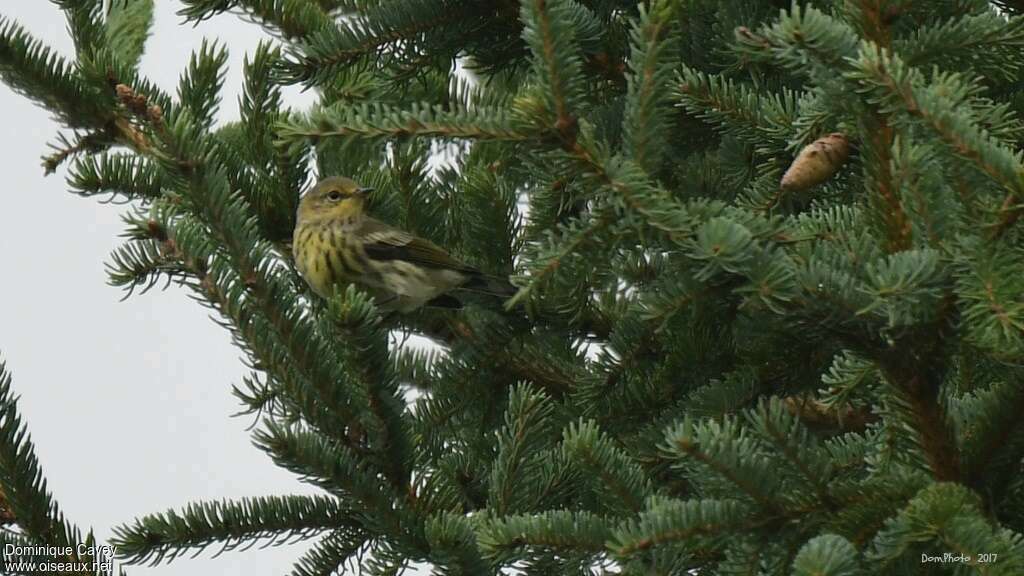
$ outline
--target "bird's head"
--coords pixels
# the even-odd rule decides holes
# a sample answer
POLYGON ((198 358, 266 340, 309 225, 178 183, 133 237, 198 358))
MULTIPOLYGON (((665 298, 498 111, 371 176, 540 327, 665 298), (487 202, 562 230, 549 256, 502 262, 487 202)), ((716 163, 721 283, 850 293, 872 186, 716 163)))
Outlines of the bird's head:
POLYGON ((319 182, 301 198, 298 210, 298 221, 303 222, 310 222, 320 220, 336 220, 340 221, 360 218, 364 214, 366 197, 373 189, 361 186, 349 178, 336 176, 323 179, 319 182))

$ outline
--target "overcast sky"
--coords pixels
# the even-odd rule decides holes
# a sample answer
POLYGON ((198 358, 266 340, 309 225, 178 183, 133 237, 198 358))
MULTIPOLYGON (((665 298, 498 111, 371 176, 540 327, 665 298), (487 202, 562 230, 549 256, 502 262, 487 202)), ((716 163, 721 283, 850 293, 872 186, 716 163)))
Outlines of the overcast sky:
MULTIPOLYGON (((83 529, 94 528, 100 541, 109 538, 113 526, 194 501, 290 493, 314 493, 251 446, 247 418, 230 418, 240 407, 230 390, 246 372, 227 333, 208 318, 208 311, 187 297, 183 289, 158 290, 120 302, 121 290, 108 286, 103 264, 119 242, 121 208, 68 194, 63 171, 45 178, 39 160, 58 131, 46 112, 0 84, 4 178, 0 198, 0 358, 5 359, 49 487, 69 519, 83 529)), ((258 27, 226 14, 193 28, 180 25, 177 1, 158 0, 155 27, 142 62, 142 72, 171 94, 191 52, 205 36, 220 38, 230 49, 230 67, 221 108, 221 120, 236 119, 243 55, 254 50, 262 35, 258 27)), ((212 560, 213 550, 152 568, 127 567, 129 575, 284 575, 308 545, 304 544, 226 553, 212 560)), ((67 57, 74 54, 62 14, 49 2, 27 0, 0 6, 0 14, 14 19, 67 57)), ((309 105, 310 94, 287 93, 295 105, 309 105)))

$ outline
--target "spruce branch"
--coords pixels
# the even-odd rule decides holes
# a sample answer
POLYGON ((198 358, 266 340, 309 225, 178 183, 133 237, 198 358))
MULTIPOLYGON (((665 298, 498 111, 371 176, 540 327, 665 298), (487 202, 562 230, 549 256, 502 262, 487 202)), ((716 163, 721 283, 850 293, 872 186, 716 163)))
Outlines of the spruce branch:
POLYGON ((826 534, 811 539, 802 547, 793 562, 793 576, 860 576, 864 574, 858 561, 859 555, 857 549, 846 539, 838 535, 826 534))
POLYGON ((251 59, 247 56, 243 64, 245 87, 240 103, 241 123, 241 136, 250 144, 242 145, 244 162, 252 167, 256 174, 249 195, 265 236, 273 241, 290 240, 300 191, 307 181, 307 153, 303 147, 293 147, 293 153, 275 147, 276 123, 289 116, 289 112, 281 110, 282 104, 280 88, 273 80, 274 67, 280 60, 280 51, 269 43, 261 43, 251 59))
POLYGON ((76 68, 85 81, 99 89, 110 98, 112 112, 114 116, 122 115, 116 105, 118 103, 125 107, 129 102, 121 100, 122 94, 118 94, 118 85, 122 84, 130 89, 134 96, 143 96, 148 104, 155 107, 164 116, 173 117, 177 111, 178 105, 164 91, 140 74, 136 68, 127 65, 112 52, 104 48, 79 57, 76 68))
POLYGON ((606 518, 587 512, 549 511, 538 514, 508 515, 488 521, 478 532, 478 544, 484 556, 496 563, 505 565, 512 564, 512 560, 526 556, 531 548, 558 550, 560 554, 581 553, 594 559, 606 553, 606 543, 612 535, 606 518))
POLYGON ((721 500, 707 499, 682 501, 665 499, 657 499, 652 501, 647 511, 640 515, 639 519, 628 523, 616 530, 608 545, 615 556, 622 561, 633 561, 639 553, 653 552, 660 546, 682 545, 695 552, 717 548, 730 534, 742 532, 763 525, 762 521, 756 520, 744 505, 734 500, 721 500))
POLYGON ((331 18, 316 0, 183 0, 184 7, 177 12, 188 21, 197 23, 229 10, 241 12, 246 18, 277 33, 288 41, 300 41, 326 27, 333 25, 331 18))
POLYGON ((197 555, 210 546, 220 544, 218 554, 245 546, 250 547, 260 540, 266 540, 266 546, 302 539, 325 531, 342 529, 353 523, 348 511, 341 507, 336 499, 320 496, 278 496, 270 497, 247 498, 238 501, 202 502, 189 505, 180 512, 171 510, 162 514, 149 515, 130 524, 115 528, 113 542, 121 556, 134 563, 149 562, 153 565, 173 559, 190 551, 197 555))
MULTIPOLYGON (((218 293, 224 293, 227 316, 253 346, 272 352, 263 364, 267 369, 280 375, 280 381, 287 386, 288 395, 306 422, 345 444, 353 442, 346 431, 356 419, 358 412, 353 406, 354 399, 348 387, 341 383, 348 381, 337 362, 326 363, 317 359, 326 354, 339 358, 336 349, 299 309, 286 307, 283 303, 294 301, 294 293, 277 278, 265 284, 268 261, 260 265, 261 275, 247 276, 234 270, 237 265, 229 256, 221 254, 214 262, 212 278, 218 284, 218 293), (247 292, 253 295, 253 302, 241 296, 247 292)), ((212 256, 207 247, 215 245, 196 222, 181 218, 171 226, 172 236, 188 258, 198 261, 210 261, 212 256)))
POLYGON ((887 234, 888 250, 894 252, 910 248, 914 242, 912 225, 898 190, 898 182, 893 172, 893 147, 897 145, 895 129, 891 126, 888 118, 881 111, 870 118, 866 125, 868 135, 862 144, 860 153, 864 161, 865 179, 876 194, 871 197, 877 206, 887 234))
POLYGON ((134 239, 117 248, 111 255, 111 262, 106 266, 110 285, 126 289, 122 300, 127 299, 138 289, 141 294, 150 290, 162 279, 166 280, 165 287, 175 280, 181 281, 190 271, 180 263, 181 256, 167 250, 170 243, 143 239, 134 239))
POLYGON ((287 83, 302 83, 307 86, 325 85, 346 66, 361 59, 379 55, 385 48, 406 41, 414 41, 419 37, 432 31, 452 24, 462 13, 459 9, 465 5, 464 0, 406 0, 402 2, 389 2, 372 6, 355 18, 318 29, 299 44, 289 49, 280 69, 282 79, 287 83))
POLYGON ((387 476, 397 489, 406 489, 411 472, 408 465, 412 459, 412 440, 403 420, 405 404, 400 394, 387 344, 387 336, 381 323, 378 311, 366 294, 350 286, 346 291, 330 301, 328 312, 336 334, 341 337, 344 362, 354 372, 352 380, 364 396, 360 403, 368 406, 369 412, 359 415, 370 437, 371 447, 380 451, 379 467, 387 472, 387 476))
POLYGON ((758 61, 774 62, 791 71, 802 75, 823 74, 828 76, 845 67, 845 59, 856 54, 858 40, 857 35, 849 25, 830 16, 814 7, 794 4, 790 11, 785 11, 775 23, 764 27, 756 33, 743 26, 737 28, 735 34, 739 52, 758 61))
POLYGON ((843 407, 834 407, 819 400, 802 397, 787 397, 783 399, 783 404, 787 411, 811 429, 823 429, 862 432, 868 425, 878 421, 877 415, 870 413, 866 407, 847 406, 843 407))
POLYGON ((552 435, 551 428, 555 407, 550 398, 542 392, 533 390, 529 385, 515 387, 509 391, 508 407, 505 413, 505 424, 499 434, 496 456, 490 470, 490 496, 487 509, 504 514, 528 510, 529 504, 539 495, 525 488, 533 485, 542 465, 541 459, 543 455, 528 447, 537 446, 537 442, 552 435))
POLYGON ((337 495, 348 508, 361 511, 363 519, 358 523, 371 533, 381 535, 410 546, 421 554, 425 554, 428 548, 422 533, 422 527, 409 509, 395 504, 405 500, 406 495, 397 493, 394 488, 376 473, 367 469, 358 453, 315 433, 301 430, 293 426, 285 427, 266 420, 263 428, 257 431, 254 437, 255 444, 270 455, 277 464, 299 475, 304 480, 337 495))
MULTIPOLYGON (((261 42, 252 56, 246 55, 243 62, 243 69, 245 81, 244 90, 239 103, 240 115, 247 134, 254 142, 273 144, 274 120, 284 115, 280 111, 282 103, 282 98, 279 86, 273 81, 272 74, 274 67, 280 60, 280 49, 267 42, 261 42)), ((265 154, 269 146, 259 146, 251 151, 261 155, 257 158, 264 167, 273 160, 265 154)))
MULTIPOLYGON (((71 552, 54 557, 52 561, 92 567, 94 561, 102 561, 79 545, 94 546, 91 532, 83 538, 79 529, 67 521, 49 490, 26 426, 22 421, 12 389, 12 379, 4 362, 0 362, 0 509, 4 524, 16 524, 20 533, 12 536, 15 541, 25 539, 32 545, 44 545, 71 552)), ((9 555, 3 559, 5 565, 12 560, 9 555)), ((8 534, 7 530, 1 530, 0 534, 8 534)))
MULTIPOLYGON (((272 383, 268 392, 281 399, 287 420, 294 420, 300 413, 311 426, 335 434, 344 429, 348 419, 338 419, 335 412, 322 403, 328 394, 337 394, 336 390, 316 386, 317 370, 308 358, 295 360, 288 358, 286 342, 281 342, 268 319, 239 299, 239 287, 245 285, 224 261, 224 257, 212 249, 213 242, 202 227, 186 216, 174 216, 174 210, 158 210, 156 220, 148 220, 143 227, 153 241, 159 243, 158 253, 149 261, 143 261, 143 272, 149 272, 158 266, 161 273, 181 279, 195 294, 199 302, 218 311, 226 321, 218 323, 232 332, 235 341, 257 367, 270 376, 272 383), (188 275, 179 276, 179 270, 188 275)), ((116 269, 112 271, 114 280, 133 271, 129 267, 127 271, 116 269)), ((140 283, 146 280, 140 276, 130 276, 125 280, 140 283)), ((349 434, 341 434, 341 439, 349 443, 349 434)), ((126 265, 130 267, 133 263, 129 259, 126 265)), ((300 333, 308 327, 299 327, 300 333)))
POLYGON ((594 370, 599 378, 585 379, 578 383, 573 391, 574 397, 589 404, 613 406, 621 406, 624 401, 622 395, 632 395, 624 381, 629 375, 663 353, 659 336, 677 315, 688 309, 697 301, 707 296, 711 291, 693 286, 692 280, 684 275, 664 274, 650 284, 639 289, 639 298, 627 302, 625 313, 618 315, 594 364, 594 370))
POLYGON ((459 111, 446 111, 440 105, 427 106, 414 104, 410 109, 399 109, 383 104, 364 103, 358 106, 338 106, 313 112, 307 119, 283 121, 278 127, 278 134, 283 144, 293 144, 304 139, 314 143, 327 138, 399 138, 407 136, 424 136, 445 139, 469 139, 507 141, 524 141, 537 138, 540 134, 530 126, 524 125, 514 115, 499 109, 487 108, 459 111))
MULTIPOLYGON (((235 391, 264 420, 255 442, 278 464, 327 492, 339 521, 294 536, 320 540, 293 570, 293 576, 323 576, 349 568, 390 575, 415 562, 430 562, 439 573, 748 573, 844 574, 913 571, 920 551, 974 551, 992 541, 1017 572, 1024 484, 1012 476, 1024 452, 1017 367, 1024 343, 1016 220, 1024 190, 1018 113, 1020 22, 983 2, 893 3, 851 0, 830 11, 801 2, 779 15, 776 2, 581 2, 574 0, 186 0, 184 13, 194 22, 229 9, 287 39, 283 52, 266 42, 246 61, 240 121, 214 125, 224 57, 209 44, 195 54, 174 102, 134 70, 146 34, 124 28, 99 0, 57 0, 67 12, 78 60, 68 64, 0 25, 0 75, 60 116, 81 103, 74 90, 95 96, 92 117, 76 118, 51 165, 71 159, 73 192, 141 204, 127 221, 127 243, 112 255, 111 280, 131 291, 164 280, 181 284, 230 331, 252 372, 235 391), (296 201, 308 177, 307 160, 322 174, 344 174, 379 190, 369 198, 373 214, 443 245, 459 258, 496 275, 514 271, 528 315, 469 302, 460 311, 425 310, 383 325, 362 293, 352 289, 323 304, 305 289, 289 260, 296 201), (792 154, 830 131, 848 136, 855 170, 842 170, 818 189, 781 192, 778 179, 792 154), (387 331, 395 327, 444 342, 437 353, 390 352, 387 331), (291 82, 319 88, 320 104, 305 116, 284 109, 280 87, 291 82), (451 168, 432 169, 430 155, 449 143, 459 150, 451 168), (450 66, 456 60, 475 80, 453 84, 450 66), (408 407, 405 385, 421 395, 408 407)), ((202 513, 191 543, 278 542, 289 530, 219 532, 202 513)), ((165 549, 167 558, 193 547, 185 536, 165 549)), ((138 554, 160 555, 163 544, 139 541, 138 554)), ((19 519, 0 497, 0 522, 19 519)), ((281 519, 299 522, 303 512, 284 508, 281 519)), ((999 565, 965 567, 1000 574, 999 565)))
POLYGON ((1015 269, 1021 261, 1017 251, 996 243, 986 243, 980 238, 964 238, 960 248, 963 255, 956 263, 956 284, 967 340, 1000 360, 1015 363, 1024 357, 1024 303, 1020 300, 1021 291, 1018 278, 1008 271, 1015 269))
POLYGON ((881 561, 883 567, 888 566, 910 547, 917 549, 922 546, 927 550, 937 554, 947 551, 970 558, 969 563, 978 573, 1008 576, 1024 570, 1024 546, 1019 535, 1009 530, 993 527, 983 515, 977 495, 960 485, 944 482, 930 485, 920 491, 896 517, 888 521, 872 542, 869 558, 881 561), (983 551, 996 553, 999 562, 988 565, 979 562, 978 554, 983 551))
POLYGON ((108 130, 90 132, 75 139, 74 143, 69 142, 62 134, 60 138, 60 144, 52 146, 55 152, 43 158, 44 175, 50 175, 70 157, 83 153, 95 153, 103 150, 113 142, 112 136, 108 130))
POLYGON ((755 410, 747 411, 745 414, 753 429, 770 442, 772 447, 780 452, 785 460, 791 464, 802 482, 813 490, 818 502, 829 511, 836 511, 839 506, 829 487, 829 481, 833 475, 833 468, 825 453, 820 450, 815 439, 803 425, 786 409, 784 402, 777 397, 773 397, 766 401, 760 401, 755 410))
POLYGON ((78 534, 66 524, 64 518, 48 490, 25 425, 22 423, 11 388, 12 379, 4 363, 0 363, 0 489, 3 493, 5 516, 18 523, 27 535, 36 540, 54 545, 65 545, 78 542, 78 534))
POLYGON ((448 346, 467 360, 462 366, 451 366, 455 371, 442 376, 452 381, 463 382, 471 374, 484 370, 502 374, 502 381, 508 378, 518 381, 532 382, 552 397, 561 398, 571 391, 574 384, 581 376, 582 370, 575 365, 567 364, 551 347, 530 338, 515 338, 508 327, 506 316, 488 315, 471 324, 463 320, 436 316, 422 321, 403 321, 407 326, 448 346))
POLYGON ((601 432, 594 421, 582 421, 569 425, 563 432, 562 448, 567 458, 580 468, 585 477, 595 478, 598 492, 603 496, 600 500, 608 511, 617 515, 626 516, 640 512, 647 498, 654 494, 654 488, 633 458, 616 445, 610 436, 601 432))
POLYGON ((654 173, 660 166, 666 146, 670 115, 668 86, 677 62, 672 56, 676 40, 672 23, 674 12, 672 5, 667 3, 655 3, 649 12, 641 6, 641 14, 631 33, 632 54, 629 62, 630 70, 623 131, 625 140, 629 143, 632 156, 639 165, 650 173, 654 173))
POLYGON ((892 5, 876 0, 853 0, 849 7, 849 18, 867 40, 885 50, 891 49, 892 37, 892 23, 894 19, 905 8, 897 4, 892 5))
POLYGON ((894 41, 893 52, 901 55, 907 65, 921 69, 933 64, 938 65, 945 70, 955 67, 994 80, 1012 81, 1015 76, 1014 71, 1024 63, 1019 61, 1019 53, 1024 44, 1024 17, 1018 16, 1006 19, 993 11, 951 19, 939 25, 921 28, 905 39, 894 41))
POLYGON ((178 10, 178 15, 192 22, 200 22, 227 11, 236 6, 239 0, 182 0, 184 7, 178 10))
POLYGON ((523 37, 533 53, 540 94, 544 101, 545 111, 552 117, 547 121, 559 136, 565 149, 572 149, 575 145, 578 128, 578 120, 575 110, 581 97, 582 84, 580 54, 574 31, 572 16, 573 6, 568 0, 522 0, 520 17, 524 25, 523 37))
POLYGON ((797 99, 795 94, 788 90, 766 97, 748 87, 717 75, 710 75, 683 65, 679 76, 676 96, 681 104, 690 112, 714 122, 723 133, 759 147, 785 149, 792 127, 796 121, 797 99))
POLYGON ((570 393, 583 372, 575 362, 568 363, 553 353, 553 346, 545 345, 543 341, 526 339, 526 342, 519 342, 505 350, 498 358, 498 362, 517 378, 526 381, 533 382, 553 397, 561 398, 570 393))
POLYGON ((426 522, 425 533, 431 548, 431 560, 433 564, 447 567, 452 573, 471 574, 484 574, 492 571, 490 564, 484 560, 479 547, 475 522, 461 514, 444 512, 430 517, 426 522))
MULTIPOLYGON (((247 291, 261 312, 258 317, 241 316, 267 322, 272 327, 278 342, 290 350, 291 357, 306 371, 306 377, 301 379, 289 378, 284 380, 312 388, 296 391, 304 415, 312 422, 323 422, 324 417, 333 418, 337 414, 348 414, 347 409, 353 399, 336 383, 347 381, 337 364, 327 369, 334 374, 328 377, 323 363, 313 360, 316 356, 307 339, 316 332, 295 306, 284 306, 284 302, 291 299, 292 289, 283 284, 282 279, 272 274, 271 247, 258 235, 244 199, 233 193, 224 170, 216 161, 226 159, 216 154, 218 147, 201 134, 188 115, 177 116, 168 126, 155 106, 146 104, 145 98, 128 90, 122 90, 123 98, 136 113, 143 114, 155 128, 156 141, 150 154, 183 180, 188 191, 187 198, 197 214, 207 223, 222 246, 228 259, 221 262, 233 268, 238 280, 229 280, 229 298, 236 299, 247 291), (206 158, 202 162, 193 158, 206 158)), ((200 233, 193 227, 183 230, 185 237, 194 237, 200 233)), ((317 336, 321 346, 332 347, 321 336, 317 336)), ((339 433, 342 428, 327 424, 327 428, 339 433)), ((201 252, 206 251, 202 243, 193 244, 201 252)), ((347 416, 341 416, 341 422, 351 421, 347 416)))
POLYGON ((1021 440, 1021 420, 1018 416, 1024 403, 1024 396, 1016 382, 996 382, 985 388, 952 400, 950 408, 951 418, 956 425, 960 451, 963 455, 964 469, 967 473, 966 485, 979 492, 1002 494, 1006 488, 1009 469, 1013 467, 1024 449, 1021 440), (979 426, 979 419, 983 413, 987 426, 979 426))
POLYGON ((193 122, 202 129, 209 129, 219 106, 219 96, 223 83, 228 56, 226 47, 204 41, 200 48, 192 54, 187 71, 183 74, 178 87, 178 96, 183 112, 189 113, 193 122))
POLYGON ((112 52, 126 65, 133 68, 137 67, 145 48, 145 43, 151 31, 153 20, 154 0, 110 0, 107 6, 105 25, 105 42, 112 52))
POLYGON ((678 466, 693 466, 707 469, 715 475, 715 479, 709 478, 702 494, 736 497, 736 489, 769 516, 780 516, 783 511, 777 492, 782 482, 777 470, 773 470, 762 446, 741 434, 738 420, 727 416, 722 422, 708 421, 697 422, 688 415, 683 420, 675 423, 665 434, 665 439, 660 448, 666 458, 678 466))
POLYGON ((109 153, 100 155, 92 155, 77 159, 69 171, 69 184, 74 192, 84 197, 90 197, 109 193, 126 201, 136 200, 153 201, 161 197, 163 190, 163 176, 154 163, 135 155, 118 153, 109 153))
MULTIPOLYGON (((659 326, 656 320, 645 322, 638 322, 635 317, 626 316, 616 323, 608 337, 606 346, 599 352, 597 370, 601 377, 591 385, 585 382, 580 383, 575 392, 578 397, 600 402, 603 397, 606 401, 610 392, 622 385, 623 378, 658 351, 656 332, 659 326)), ((679 301, 679 305, 675 307, 663 317, 665 323, 677 312, 685 308, 689 302, 688 294, 685 301, 679 301)))
POLYGON ((364 530, 354 526, 335 530, 327 534, 299 559, 289 576, 331 576, 341 567, 346 567, 349 562, 359 557, 366 548, 368 535, 364 530))
POLYGON ((560 227, 560 236, 549 233, 543 244, 526 247, 537 251, 537 255, 529 259, 531 267, 527 275, 528 284, 521 286, 517 294, 506 304, 511 307, 523 302, 542 286, 558 280, 558 272, 563 269, 563 265, 571 259, 578 258, 579 252, 590 245, 602 246, 600 233, 612 226, 616 219, 615 213, 608 207, 596 207, 592 216, 586 220, 581 219, 560 227))
POLYGON ((6 18, 0 18, 0 76, 7 85, 56 115, 61 122, 74 129, 102 130, 112 118, 109 111, 110 101, 103 93, 85 81, 62 57, 26 32, 16 23, 6 18))
POLYGON ((856 71, 851 73, 850 78, 860 82, 879 105, 924 121, 950 146, 954 153, 974 163, 979 169, 1006 189, 1007 195, 998 213, 998 221, 990 225, 992 237, 998 237, 1019 218, 1021 199, 1024 194, 1024 162, 1019 152, 1014 152, 995 139, 964 112, 957 102, 944 95, 949 91, 958 89, 963 79, 956 76, 944 75, 927 84, 919 70, 908 67, 899 57, 864 45, 856 62, 856 71))
POLYGON ((663 189, 651 183, 649 175, 640 168, 634 161, 618 156, 608 158, 595 149, 589 149, 578 145, 574 151, 573 156, 612 197, 621 200, 628 208, 646 218, 648 225, 672 237, 680 238, 692 234, 695 221, 690 213, 663 189))
POLYGON ((232 416, 253 416, 253 426, 261 417, 274 418, 285 422, 296 420, 295 416, 288 414, 286 405, 287 401, 284 397, 284 386, 280 385, 261 365, 255 362, 250 362, 253 370, 248 376, 242 377, 241 383, 232 386, 232 394, 246 407, 237 412, 232 416))
POLYGON ((927 368, 907 362, 902 358, 889 358, 882 366, 882 371, 899 399, 902 418, 910 422, 915 432, 914 441, 921 450, 934 477, 941 481, 960 481, 963 473, 958 449, 949 424, 945 408, 939 402, 939 381, 941 366, 927 368))
POLYGON ((50 0, 64 11, 68 24, 68 31, 74 43, 76 54, 80 59, 87 56, 99 48, 105 46, 107 28, 104 21, 104 0, 50 0))
MULTIPOLYGON (((891 110, 885 107, 878 107, 876 114, 866 117, 866 130, 869 135, 865 139, 865 172, 874 190, 878 191, 877 201, 881 201, 880 211, 885 222, 891 252, 908 249, 913 242, 911 225, 893 182, 892 165, 892 148, 896 132, 891 124, 891 110)), ((880 55, 890 49, 892 40, 890 28, 891 14, 886 13, 883 4, 872 0, 857 0, 850 8, 859 18, 856 23, 865 37, 870 40, 861 43, 858 55, 862 57, 868 50, 880 55)))

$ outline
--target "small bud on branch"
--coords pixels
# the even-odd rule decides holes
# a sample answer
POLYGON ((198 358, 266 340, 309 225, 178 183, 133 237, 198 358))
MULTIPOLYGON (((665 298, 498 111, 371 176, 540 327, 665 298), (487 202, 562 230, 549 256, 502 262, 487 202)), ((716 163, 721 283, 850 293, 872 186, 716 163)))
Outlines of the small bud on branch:
POLYGON ((820 138, 803 148, 783 175, 781 182, 781 189, 788 191, 803 191, 827 181, 841 168, 848 158, 849 154, 849 142, 844 134, 836 132, 820 138))

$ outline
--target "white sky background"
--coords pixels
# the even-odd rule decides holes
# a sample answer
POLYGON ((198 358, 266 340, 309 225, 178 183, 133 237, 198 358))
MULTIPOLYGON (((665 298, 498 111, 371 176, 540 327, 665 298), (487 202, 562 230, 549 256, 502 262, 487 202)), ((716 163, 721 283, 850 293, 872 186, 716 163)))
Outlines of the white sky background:
MULTIPOLYGON (((157 290, 119 302, 123 292, 108 285, 104 265, 123 228, 118 216, 127 209, 68 194, 63 169, 44 179, 40 159, 59 128, 45 111, 0 83, 0 145, 4 178, 0 194, 0 358, 5 360, 48 485, 70 521, 85 529, 94 528, 100 541, 108 539, 112 528, 143 515, 182 507, 189 502, 315 491, 280 469, 250 443, 249 417, 230 418, 241 407, 230 391, 246 372, 227 332, 208 319, 209 311, 187 297, 184 289, 157 290)), ((195 27, 180 25, 179 2, 157 0, 154 31, 141 64, 142 73, 172 94, 190 53, 206 36, 224 41, 231 53, 220 112, 220 121, 237 119, 243 55, 253 52, 263 34, 259 28, 227 13, 195 27)), ((186 557, 154 567, 126 567, 131 576, 252 574, 257 576, 287 574, 309 544, 228 552, 213 560, 213 547, 194 560, 186 557)), ((13 19, 68 58, 74 53, 62 13, 48 1, 3 2, 0 14, 13 19)), ((312 102, 312 94, 286 91, 290 105, 303 108, 312 102)))

